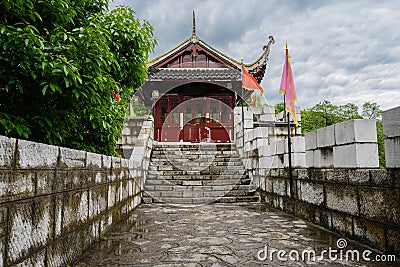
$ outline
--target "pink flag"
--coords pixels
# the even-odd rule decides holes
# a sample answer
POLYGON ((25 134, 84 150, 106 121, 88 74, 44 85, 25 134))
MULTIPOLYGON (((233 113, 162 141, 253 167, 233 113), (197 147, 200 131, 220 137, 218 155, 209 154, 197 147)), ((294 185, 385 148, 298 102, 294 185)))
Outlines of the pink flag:
POLYGON ((298 126, 297 116, 296 111, 295 102, 297 99, 294 82, 293 76, 290 63, 290 59, 288 53, 288 44, 286 41, 286 58, 284 66, 282 75, 280 88, 279 92, 285 95, 285 99, 286 103, 285 107, 286 111, 292 114, 293 115, 296 126, 298 126))

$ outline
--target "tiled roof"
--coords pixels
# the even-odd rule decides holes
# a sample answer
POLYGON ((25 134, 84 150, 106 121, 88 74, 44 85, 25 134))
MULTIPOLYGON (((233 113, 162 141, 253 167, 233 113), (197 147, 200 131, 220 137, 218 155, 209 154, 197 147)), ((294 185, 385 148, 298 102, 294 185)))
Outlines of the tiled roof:
POLYGON ((158 69, 159 71, 154 73, 149 76, 149 80, 241 80, 241 74, 239 70, 232 69, 226 68, 164 68, 162 69, 158 69))

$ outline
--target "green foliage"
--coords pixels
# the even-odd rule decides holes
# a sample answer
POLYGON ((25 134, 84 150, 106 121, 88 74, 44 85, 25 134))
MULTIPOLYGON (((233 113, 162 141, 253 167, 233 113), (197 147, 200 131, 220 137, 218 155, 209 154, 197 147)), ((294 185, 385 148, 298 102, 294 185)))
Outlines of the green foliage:
POLYGON ((359 119, 363 118, 368 119, 377 119, 376 125, 377 129, 378 150, 379 156, 379 163, 381 168, 385 168, 386 164, 384 154, 384 138, 382 126, 382 122, 378 120, 382 112, 377 103, 373 103, 367 102, 363 104, 362 117, 358 111, 358 107, 354 104, 350 103, 340 106, 336 106, 328 101, 323 101, 311 108, 301 111, 302 126, 302 134, 322 128, 331 125, 353 119, 359 119))
POLYGON ((376 119, 381 117, 382 111, 377 103, 376 103, 367 102, 363 104, 362 116, 365 118, 370 119, 376 119))
POLYGON ((382 123, 383 122, 379 120, 378 119, 376 123, 377 131, 378 150, 379 160, 380 169, 381 168, 385 168, 386 166, 385 156, 384 137, 382 123))
POLYGON ((275 105, 275 114, 277 114, 285 110, 284 102, 281 102, 275 105))
POLYGON ((1 0, 0 5, 2 12, 0 19, 0 133, 8 136, 28 138, 35 141, 101 153, 115 155, 116 142, 120 136, 123 122, 128 103, 132 97, 136 88, 140 87, 147 77, 147 68, 148 54, 152 52, 156 43, 151 25, 147 22, 142 23, 135 18, 133 10, 127 7, 121 7, 108 12, 108 0, 56 0, 52 1, 30 0, 1 0), (117 92, 122 100, 118 103, 113 96, 112 92, 117 92))
POLYGON ((358 119, 362 118, 358 112, 358 107, 355 105, 350 103, 340 106, 335 106, 330 102, 325 100, 317 104, 313 107, 306 110, 301 111, 302 125, 302 134, 312 131, 331 125, 352 119, 358 119))

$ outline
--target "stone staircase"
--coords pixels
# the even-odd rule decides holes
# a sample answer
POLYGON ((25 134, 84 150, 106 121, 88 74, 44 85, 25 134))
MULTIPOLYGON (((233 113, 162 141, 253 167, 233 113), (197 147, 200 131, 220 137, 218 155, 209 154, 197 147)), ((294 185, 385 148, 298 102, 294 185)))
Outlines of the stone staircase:
POLYGON ((175 144, 161 143, 163 144, 154 145, 146 181, 144 186, 145 192, 142 199, 144 203, 160 202, 174 204, 190 205, 203 204, 214 202, 254 202, 258 201, 258 197, 250 187, 250 179, 246 172, 242 162, 236 151, 235 145, 229 144, 202 143, 200 144, 175 144))

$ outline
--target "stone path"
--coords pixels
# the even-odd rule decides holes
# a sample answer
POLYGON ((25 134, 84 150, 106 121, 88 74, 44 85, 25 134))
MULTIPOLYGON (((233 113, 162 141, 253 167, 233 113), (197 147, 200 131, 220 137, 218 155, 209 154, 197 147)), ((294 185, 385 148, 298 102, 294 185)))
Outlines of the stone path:
POLYGON ((380 254, 347 239, 347 245, 338 241, 340 237, 295 217, 279 212, 267 209, 262 203, 236 203, 234 204, 214 204, 192 207, 179 207, 162 204, 142 205, 131 215, 125 223, 115 228, 97 245, 83 256, 76 266, 194 266, 305 266, 400 266, 400 263, 382 263, 372 262, 380 254), (345 260, 348 250, 359 250, 361 259, 364 251, 368 249, 372 251, 368 256, 371 262, 362 261, 351 262, 345 260), (332 257, 340 258, 340 251, 344 252, 341 260, 330 260, 328 253, 324 253, 324 259, 320 260, 321 251, 331 248, 338 251, 332 251, 332 257), (316 250, 316 260, 308 260, 308 255, 316 250), (285 255, 280 254, 285 261, 279 260, 277 250, 287 251, 285 255), (304 253, 305 260, 301 260, 304 249, 310 251, 304 253), (337 245, 342 246, 339 250, 337 245))

